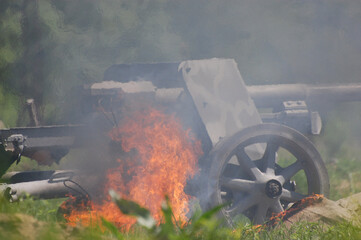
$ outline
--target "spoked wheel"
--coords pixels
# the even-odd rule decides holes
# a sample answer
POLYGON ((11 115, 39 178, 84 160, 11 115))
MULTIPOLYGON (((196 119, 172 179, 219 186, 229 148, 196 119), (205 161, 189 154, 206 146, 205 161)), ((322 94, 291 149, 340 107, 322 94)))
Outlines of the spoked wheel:
POLYGON ((235 227, 239 222, 250 221, 254 224, 261 224, 274 215, 287 209, 291 203, 298 201, 313 193, 328 195, 329 189, 329 182, 327 172, 320 155, 314 146, 305 136, 293 129, 282 125, 270 124, 260 124, 243 130, 228 138, 221 140, 210 153, 211 164, 209 184, 208 188, 211 194, 211 205, 227 204, 220 213, 229 225, 235 227))

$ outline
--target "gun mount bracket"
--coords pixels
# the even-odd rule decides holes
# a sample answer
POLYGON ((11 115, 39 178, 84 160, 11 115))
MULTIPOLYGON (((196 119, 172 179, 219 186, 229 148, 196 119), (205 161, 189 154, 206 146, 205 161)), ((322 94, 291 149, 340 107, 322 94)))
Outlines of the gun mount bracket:
POLYGON ((54 173, 51 177, 50 176, 49 183, 62 182, 67 181, 71 181, 75 174, 73 173, 75 172, 58 172, 54 173))
POLYGON ((21 156, 26 146, 26 140, 27 138, 21 134, 13 134, 6 139, 6 143, 11 143, 13 147, 13 152, 16 156, 16 158, 15 160, 17 165, 20 162, 21 156))
POLYGON ((311 111, 308 107, 305 101, 297 100, 299 101, 284 101, 279 108, 276 108, 276 112, 272 113, 265 113, 261 114, 263 122, 268 123, 273 122, 282 124, 288 126, 297 130, 303 133, 309 133, 313 135, 319 135, 322 129, 322 121, 320 115, 317 111, 311 111))

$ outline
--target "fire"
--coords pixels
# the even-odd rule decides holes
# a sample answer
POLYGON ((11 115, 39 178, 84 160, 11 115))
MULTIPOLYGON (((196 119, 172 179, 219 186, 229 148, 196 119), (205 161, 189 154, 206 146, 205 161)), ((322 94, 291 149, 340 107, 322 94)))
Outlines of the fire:
POLYGON ((179 119, 160 110, 152 107, 147 107, 130 113, 120 121, 117 128, 113 128, 108 134, 111 139, 120 144, 123 154, 117 157, 117 166, 108 170, 107 175, 107 180, 104 186, 104 196, 108 196, 99 203, 93 201, 90 205, 89 211, 78 211, 74 209, 71 213, 65 217, 70 225, 75 225, 80 222, 84 225, 99 222, 100 216, 122 228, 128 229, 135 223, 135 219, 122 214, 111 200, 108 193, 109 189, 113 189, 124 198, 134 201, 150 210, 151 214, 158 222, 162 222, 161 205, 166 194, 168 196, 176 219, 182 222, 188 221, 186 215, 189 210, 188 205, 191 197, 184 193, 184 189, 187 179, 193 177, 198 170, 198 160, 202 153, 200 141, 195 139, 190 130, 184 130, 179 119))
POLYGON ((295 214, 301 211, 307 207, 322 201, 324 197, 322 194, 313 194, 309 196, 294 203, 290 208, 271 217, 269 221, 265 224, 270 227, 275 226, 280 222, 286 220, 295 214))

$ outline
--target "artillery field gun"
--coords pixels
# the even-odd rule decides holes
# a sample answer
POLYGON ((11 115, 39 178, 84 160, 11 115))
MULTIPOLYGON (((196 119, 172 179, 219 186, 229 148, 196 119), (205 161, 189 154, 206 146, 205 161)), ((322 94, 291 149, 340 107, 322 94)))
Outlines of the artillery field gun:
MULTIPOLYGON (((177 63, 114 65, 105 72, 103 82, 84 87, 85 109, 91 109, 84 114, 91 120, 74 125, 25 127, 0 130, 0 142, 8 151, 8 159, 0 159, 9 162, 19 161, 21 156, 37 159, 51 158, 58 161, 72 148, 92 146, 92 142, 105 138, 103 133, 116 124, 115 119, 121 118, 124 109, 139 101, 161 104, 172 110, 195 135, 201 142, 203 155, 199 160, 200 172, 195 178, 188 181, 189 193, 197 197, 204 208, 226 203, 231 204, 221 210, 221 214, 230 226, 244 216, 256 223, 262 223, 274 214, 285 210, 293 203, 313 193, 328 195, 329 189, 328 175, 320 155, 314 146, 303 134, 320 134, 322 124, 317 109, 325 103, 337 101, 361 101, 361 85, 337 86, 311 86, 296 84, 287 85, 249 86, 245 85, 234 60, 224 59, 210 59, 177 63), (300 189, 296 184, 298 180, 305 183, 300 189), (260 108, 267 108, 273 110, 260 113, 260 108)), ((25 194, 41 198, 55 198, 69 195, 88 195, 87 185, 95 185, 97 180, 91 180, 77 171, 70 171, 45 171, 6 173, 2 178, 8 182, 0 187, 4 195, 11 201, 16 201, 25 194)), ((107 145, 113 143, 108 140, 107 145)))

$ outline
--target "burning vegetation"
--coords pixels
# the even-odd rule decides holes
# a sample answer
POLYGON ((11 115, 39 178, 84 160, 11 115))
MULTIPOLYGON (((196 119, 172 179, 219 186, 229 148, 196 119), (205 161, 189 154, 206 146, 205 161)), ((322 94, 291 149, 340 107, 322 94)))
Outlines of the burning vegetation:
MULTIPOLYGON (((106 174, 107 178, 103 186, 104 199, 92 199, 85 208, 68 204, 62 204, 67 208, 71 207, 64 216, 70 225, 76 225, 80 223, 86 226, 99 222, 101 217, 116 224, 119 228, 128 229, 135 223, 135 219, 121 213, 117 207, 111 200, 108 193, 111 188, 119 193, 122 198, 134 201, 147 208, 158 222, 162 222, 161 205, 167 195, 173 209, 175 220, 183 222, 187 221, 188 204, 191 199, 184 191, 188 178, 192 178, 198 171, 198 160, 202 153, 201 143, 192 134, 190 130, 184 130, 180 120, 173 114, 166 114, 164 110, 152 107, 146 107, 131 111, 120 120, 117 126, 110 131, 108 135, 120 149, 115 155, 116 163, 114 167, 108 170, 106 174)), ((74 203, 74 200, 69 200, 74 203)))

